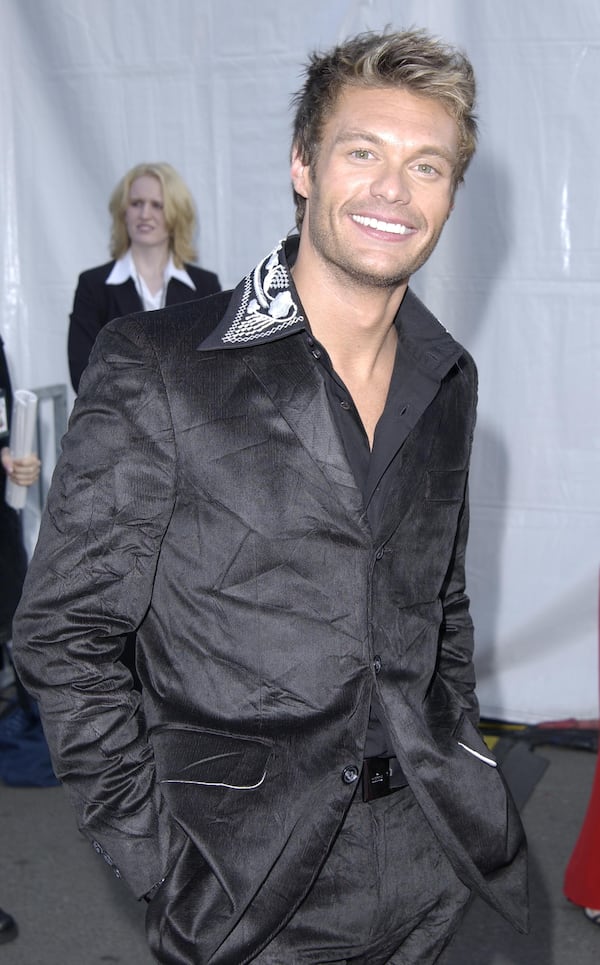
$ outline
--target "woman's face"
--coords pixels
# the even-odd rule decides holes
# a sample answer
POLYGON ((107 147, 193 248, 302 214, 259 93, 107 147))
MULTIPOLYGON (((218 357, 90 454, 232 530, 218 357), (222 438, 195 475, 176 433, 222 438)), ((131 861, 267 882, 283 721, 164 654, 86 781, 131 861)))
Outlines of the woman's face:
POLYGON ((130 188, 128 202, 125 214, 125 223, 132 246, 142 246, 146 247, 169 244, 169 233, 165 218, 163 193, 160 181, 152 175, 143 175, 133 181, 130 188))

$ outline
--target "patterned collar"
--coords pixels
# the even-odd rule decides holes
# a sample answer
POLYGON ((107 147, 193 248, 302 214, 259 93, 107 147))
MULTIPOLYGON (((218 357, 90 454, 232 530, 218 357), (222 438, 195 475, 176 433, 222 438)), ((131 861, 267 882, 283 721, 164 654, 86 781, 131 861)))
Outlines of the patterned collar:
POLYGON ((292 280, 288 260, 295 261, 299 240, 296 235, 288 239, 282 240, 272 252, 258 264, 256 268, 241 281, 233 292, 228 308, 219 325, 201 344, 200 349, 235 348, 244 345, 262 344, 304 330, 306 326, 304 311, 292 280))
MULTIPOLYGON (((226 313, 211 334, 198 346, 198 350, 214 350, 264 344, 310 329, 290 272, 290 264, 294 265, 299 245, 299 236, 293 235, 284 240, 243 279, 233 292, 226 313)), ((427 371, 436 379, 443 377, 464 351, 438 320, 409 288, 404 296, 395 321, 404 348, 418 368, 427 371)))

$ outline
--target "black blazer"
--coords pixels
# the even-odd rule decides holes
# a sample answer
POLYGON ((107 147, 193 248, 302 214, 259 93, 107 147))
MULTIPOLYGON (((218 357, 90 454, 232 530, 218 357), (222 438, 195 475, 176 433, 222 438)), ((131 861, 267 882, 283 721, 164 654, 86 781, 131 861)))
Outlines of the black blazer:
MULTIPOLYGON (((106 281, 115 264, 114 260, 103 265, 84 271, 79 277, 71 315, 68 337, 68 355, 70 375, 73 388, 78 393, 80 378, 88 362, 91 349, 102 327, 113 319, 144 309, 132 278, 119 285, 106 285, 106 281)), ((195 291, 177 279, 171 279, 167 289, 166 306, 197 299, 222 291, 217 274, 187 263, 185 267, 196 287, 195 291)))
MULTIPOLYGON (((149 909, 149 933, 158 948, 191 914, 196 944, 187 957, 159 959, 237 965, 257 952, 299 904, 329 852, 356 788, 372 696, 375 689, 398 757, 416 798, 459 876, 520 928, 525 925, 524 848, 520 819, 490 752, 477 732, 472 658, 473 634, 463 576, 468 517, 466 482, 475 415, 476 373, 472 360, 409 291, 402 306, 406 334, 402 349, 427 375, 429 398, 399 432, 388 503, 374 533, 331 415, 324 383, 302 332, 262 344, 250 322, 237 311, 223 333, 228 294, 109 323, 96 343, 57 468, 15 627, 15 663, 40 705, 56 768, 78 810, 79 826, 140 896, 167 875, 149 909), (143 709, 120 660, 120 635, 136 629, 143 709), (160 926, 167 909, 172 929, 160 926)), ((248 312, 258 316, 264 307, 248 295, 248 312)))

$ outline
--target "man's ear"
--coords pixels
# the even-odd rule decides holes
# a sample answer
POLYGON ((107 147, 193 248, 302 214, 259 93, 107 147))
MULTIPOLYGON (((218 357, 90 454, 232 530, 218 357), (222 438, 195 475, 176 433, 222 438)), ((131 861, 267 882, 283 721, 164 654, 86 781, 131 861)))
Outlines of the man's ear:
POLYGON ((291 179, 293 187, 297 194, 308 199, 310 192, 310 183, 309 166, 304 164, 299 155, 297 148, 294 148, 292 153, 291 170, 291 179))
POLYGON ((450 217, 454 209, 456 200, 456 194, 458 189, 462 183, 462 180, 458 182, 455 182, 453 186, 451 195, 450 204, 446 220, 450 217))

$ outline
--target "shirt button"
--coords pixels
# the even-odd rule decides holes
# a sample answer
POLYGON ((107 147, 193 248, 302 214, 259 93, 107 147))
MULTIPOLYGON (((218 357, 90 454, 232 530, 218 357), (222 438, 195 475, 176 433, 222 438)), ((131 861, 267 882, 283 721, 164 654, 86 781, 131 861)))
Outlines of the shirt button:
POLYGON ((375 655, 373 662, 373 667, 375 674, 379 674, 382 668, 382 661, 380 655, 375 655))
POLYGON ((357 781, 359 776, 359 771, 357 767, 353 765, 350 765, 345 767, 342 773, 342 778, 343 782, 347 784, 351 784, 357 781))
POLYGON ((344 400, 340 402, 340 406, 345 410, 349 410, 350 408, 350 404, 348 401, 344 400))
POLYGON ((315 359, 319 359, 320 358, 322 353, 321 352, 317 347, 312 350, 312 354, 315 359))
POLYGON ((375 559, 378 561, 382 559, 384 555, 384 551, 383 547, 380 547, 377 551, 375 555, 375 559))

